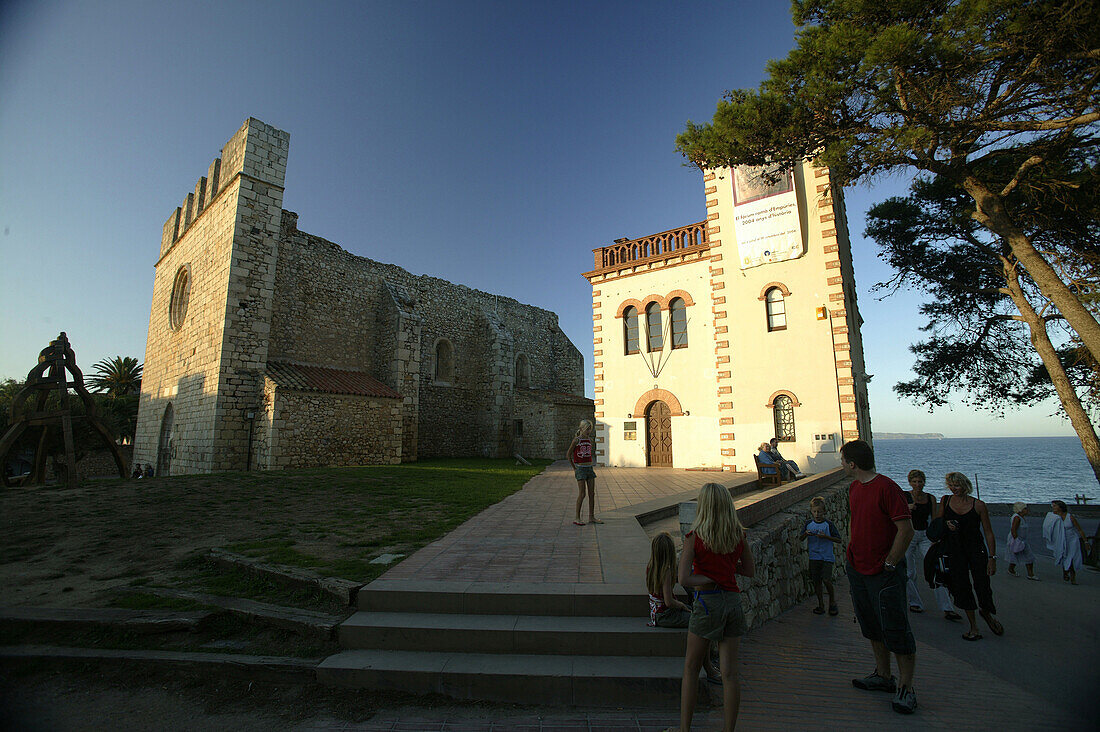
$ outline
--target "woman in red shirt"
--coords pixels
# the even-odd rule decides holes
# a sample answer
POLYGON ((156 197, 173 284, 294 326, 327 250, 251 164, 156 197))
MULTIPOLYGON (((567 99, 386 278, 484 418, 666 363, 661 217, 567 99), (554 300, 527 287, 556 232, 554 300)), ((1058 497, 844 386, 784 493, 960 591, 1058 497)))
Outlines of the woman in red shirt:
POLYGON ((586 524, 581 520, 581 510, 587 490, 589 506, 589 523, 600 524, 605 523, 594 516, 594 494, 596 473, 593 468, 595 461, 595 453, 591 434, 593 426, 592 422, 588 420, 582 420, 576 433, 567 451, 567 458, 573 467, 578 486, 578 495, 576 500, 574 525, 582 526, 586 524))
POLYGON ((724 729, 733 730, 736 724, 740 700, 740 685, 736 667, 740 636, 747 630, 736 575, 752 578, 755 573, 754 561, 729 490, 718 483, 707 483, 699 494, 697 516, 685 538, 679 569, 679 583, 696 594, 688 627, 688 639, 681 693, 681 730, 690 730, 697 690, 699 672, 712 641, 718 643, 721 675, 723 683, 724 729))

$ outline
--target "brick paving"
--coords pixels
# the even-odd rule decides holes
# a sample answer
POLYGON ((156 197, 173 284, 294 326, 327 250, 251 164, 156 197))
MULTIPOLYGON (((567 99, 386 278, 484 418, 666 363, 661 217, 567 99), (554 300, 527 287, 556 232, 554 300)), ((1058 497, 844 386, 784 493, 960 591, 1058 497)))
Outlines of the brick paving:
MULTIPOLYGON (((1013 645, 975 648, 958 637, 963 628, 946 622, 935 611, 913 617, 918 649, 916 685, 920 708, 911 718, 892 712, 890 694, 861 691, 852 687, 849 679, 867 674, 874 666, 869 647, 853 618, 845 585, 837 586, 840 617, 813 616, 811 599, 751 632, 742 640, 741 663, 743 697, 739 728, 750 730, 787 730, 799 727, 826 729, 968 729, 1095 730, 1099 705, 1090 697, 1055 704, 1049 693, 1058 681, 1028 683, 1024 670, 1033 664, 1026 658, 1013 658, 1013 645), (1019 674, 1005 669, 1018 663, 1019 674)), ((454 532, 422 550, 385 575, 389 579, 554 582, 605 582, 599 559, 601 526, 572 525, 576 485, 569 464, 559 461, 528 483, 524 489, 463 524, 454 532)), ((678 726, 678 711, 591 710, 493 711, 456 708, 384 710, 366 723, 315 720, 301 729, 332 730, 658 730, 678 726)), ((630 515, 630 508, 671 502, 713 480, 733 486, 756 476, 663 469, 601 468, 597 480, 597 515, 630 515)), ((1032 636, 1050 618, 1051 606, 1018 596, 1009 634, 1000 639, 987 632, 986 644, 1014 644, 1013 634, 1032 636)), ((1072 615, 1095 607, 1100 585, 1095 572, 1083 572, 1081 592, 1055 599, 1072 615)), ((694 729, 721 729, 721 709, 703 708, 696 713, 694 729)), ((1058 641, 1066 648, 1078 640, 1067 635, 1051 640, 1057 670, 1058 641)), ((1095 611, 1082 641, 1096 645, 1095 611)), ((1015 641, 1022 657, 1036 652, 1021 638, 1015 641)), ((1081 669, 1087 675, 1077 688, 1090 688, 1096 671, 1081 669)), ((1005 589, 1036 591, 1037 584, 1021 582, 1005 589)))
MULTIPOLYGON (((383 576, 385 580, 406 579, 437 581, 600 583, 606 580, 600 552, 600 525, 574 526, 577 485, 568 462, 558 461, 527 483, 523 489, 475 516, 444 537, 415 553, 383 576)), ((754 475, 662 469, 599 468, 596 484, 596 517, 678 494, 696 493, 704 483, 716 480, 728 484, 752 480, 754 475)), ((582 520, 587 520, 587 498, 582 511, 582 520)))

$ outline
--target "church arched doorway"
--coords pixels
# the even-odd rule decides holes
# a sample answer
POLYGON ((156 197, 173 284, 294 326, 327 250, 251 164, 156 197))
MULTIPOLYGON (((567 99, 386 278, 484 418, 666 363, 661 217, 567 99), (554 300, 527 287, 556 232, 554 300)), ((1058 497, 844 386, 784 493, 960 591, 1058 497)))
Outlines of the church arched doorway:
POLYGON ((157 458, 157 464, 155 473, 158 477, 170 475, 172 437, 174 417, 174 412, 171 402, 166 407, 163 415, 158 443, 157 458))
POLYGON ((647 442, 647 465, 651 467, 673 467, 672 448, 671 410, 664 401, 657 400, 650 403, 645 411, 647 442))

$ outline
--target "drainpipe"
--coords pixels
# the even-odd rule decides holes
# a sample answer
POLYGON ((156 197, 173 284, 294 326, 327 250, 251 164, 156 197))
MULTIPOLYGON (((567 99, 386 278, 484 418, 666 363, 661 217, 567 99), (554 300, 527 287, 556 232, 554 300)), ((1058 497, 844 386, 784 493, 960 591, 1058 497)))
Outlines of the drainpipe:
POLYGON ((246 416, 249 422, 247 449, 246 458, 246 472, 250 471, 253 441, 254 422, 255 412, 248 412, 246 416))

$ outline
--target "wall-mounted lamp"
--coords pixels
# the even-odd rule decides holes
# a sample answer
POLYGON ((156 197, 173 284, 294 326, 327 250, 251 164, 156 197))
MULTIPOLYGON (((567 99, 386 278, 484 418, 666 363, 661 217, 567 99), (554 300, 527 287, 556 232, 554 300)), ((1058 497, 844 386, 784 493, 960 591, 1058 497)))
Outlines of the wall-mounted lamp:
POLYGON ((821 306, 816 308, 816 312, 817 320, 826 320, 828 317, 828 311, 827 306, 821 306))

